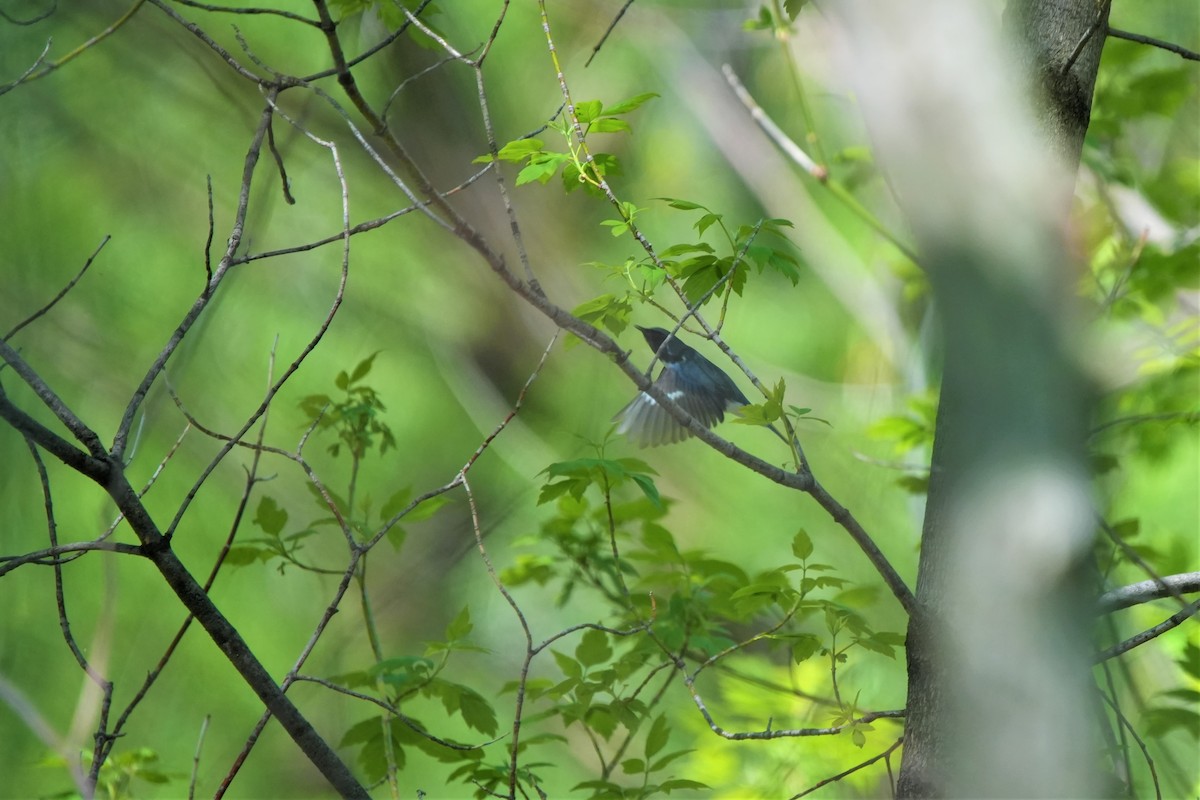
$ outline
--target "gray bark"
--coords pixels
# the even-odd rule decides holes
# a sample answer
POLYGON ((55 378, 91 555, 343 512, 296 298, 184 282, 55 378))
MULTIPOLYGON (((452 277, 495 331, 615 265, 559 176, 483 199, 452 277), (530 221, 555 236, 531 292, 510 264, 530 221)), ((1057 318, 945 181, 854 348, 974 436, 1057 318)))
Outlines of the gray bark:
POLYGON ((876 149, 914 231, 940 316, 945 360, 917 587, 918 610, 909 625, 907 725, 898 793, 901 797, 1098 797, 1096 743, 1086 734, 1092 725, 1089 627, 1094 601, 1084 572, 1093 526, 1084 448, 1090 393, 1076 366, 1066 221, 1103 40, 1107 9, 1088 0, 1022 0, 1011 4, 1004 21, 1007 42, 979 4, 950 0, 884 4, 850 1, 844 14, 860 96, 876 149))

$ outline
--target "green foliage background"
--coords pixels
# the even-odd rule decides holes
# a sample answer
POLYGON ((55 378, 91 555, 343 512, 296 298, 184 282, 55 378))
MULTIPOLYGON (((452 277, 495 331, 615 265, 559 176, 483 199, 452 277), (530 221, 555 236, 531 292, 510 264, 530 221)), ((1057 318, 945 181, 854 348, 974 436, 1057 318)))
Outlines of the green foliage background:
MULTIPOLYGON (((728 60, 768 111, 800 140, 804 127, 778 44, 768 32, 742 29, 758 8, 741 3, 639 2, 589 68, 583 64, 622 3, 551 3, 556 44, 576 98, 611 105, 649 91, 659 95, 625 116, 633 130, 595 136, 621 163, 609 178, 657 246, 694 242, 698 215, 654 198, 687 198, 724 215, 731 227, 783 216, 795 223, 780 251, 799 260, 798 272, 751 269, 743 292, 729 303, 724 334, 767 385, 786 378, 787 400, 830 422, 801 422, 800 435, 817 475, 877 539, 904 576, 914 576, 920 520, 919 474, 894 467, 926 460, 937 371, 921 328, 929 305, 913 266, 826 189, 788 169, 743 115, 715 66, 728 60)), ((0 96, 0 329, 6 330, 50 299, 110 235, 80 286, 14 343, 87 423, 110 437, 131 392, 203 286, 209 175, 219 253, 261 99, 182 29, 149 5, 110 39, 49 76, 0 96)), ((272 406, 265 441, 293 450, 312 416, 314 395, 343 398, 336 376, 368 362, 357 383, 377 394, 372 443, 354 480, 373 521, 389 502, 447 484, 508 411, 551 337, 551 326, 516 299, 461 243, 413 213, 353 239, 346 299, 328 333, 272 406)), ((632 520, 669 530, 678 547, 756 574, 795 564, 798 528, 845 586, 820 589, 880 632, 902 632, 906 621, 850 541, 812 502, 757 478, 697 442, 642 453, 605 434, 634 389, 595 351, 559 340, 518 415, 470 473, 488 549, 540 639, 579 622, 628 627, 596 594, 538 583, 536 568, 562 568, 545 532, 581 507, 538 496, 582 459, 638 457, 653 469, 665 516, 630 482, 614 490, 632 520)), ((1133 355, 1095 368, 1106 395, 1099 421, 1197 409, 1196 314, 1200 101, 1194 64, 1129 42, 1107 44, 1077 211, 1091 274, 1079 276, 1080 294, 1097 309, 1097 337, 1133 355), (1146 243, 1116 225, 1114 209, 1137 194, 1150 202, 1163 223, 1146 243)), ((496 727, 471 693, 450 689, 404 706, 443 737, 479 743, 510 725, 512 695, 501 690, 520 673, 520 630, 476 555, 467 502, 459 490, 442 510, 393 534, 371 557, 368 587, 392 681, 451 651, 444 680, 470 688, 499 715, 496 727)), ((259 403, 268 380, 299 354, 328 310, 337 285, 341 249, 334 245, 238 266, 168 369, 171 388, 204 427, 233 431, 259 403)), ((260 713, 259 703, 198 628, 190 632, 115 751, 146 778, 131 785, 137 797, 179 797, 206 719, 198 790, 211 793, 260 713)), ((1094 437, 1106 514, 1164 574, 1196 569, 1200 450, 1194 426, 1174 421, 1114 425, 1094 437)), ((678 683, 649 714, 631 758, 687 750, 665 772, 707 784, 722 798, 798 791, 889 746, 901 726, 882 719, 863 735, 733 743, 714 737, 678 683)), ((72 630, 126 703, 184 617, 146 563, 94 553, 65 567, 72 630)), ((615 210, 589 194, 535 181, 511 189, 532 261, 548 293, 570 308, 629 288, 612 270, 640 251, 611 225, 615 210)), ((730 661, 748 680, 711 670, 698 684, 720 724, 733 731, 827 726, 832 714, 803 695, 830 696, 829 659, 791 657, 828 637, 824 616, 814 613, 789 641, 761 642, 730 661)), ((25 566, 0 580, 0 672, 59 733, 67 731, 87 684, 61 640, 48 568, 25 566)), ((337 579, 263 560, 251 546, 219 576, 212 595, 275 675, 284 674, 323 611, 337 579)), ((281 122, 275 129, 297 203, 287 205, 266 157, 253 186, 245 250, 258 253, 339 232, 339 189, 327 153, 281 122)), ((486 149, 470 73, 449 65, 411 83, 396 101, 393 124, 440 187, 465 181, 486 149)), ((539 128, 562 103, 534 3, 513 4, 488 71, 493 122, 503 143, 539 128)), ((339 564, 342 545, 292 462, 267 458, 239 542, 304 531, 304 562, 339 564)), ((1155 708, 1159 689, 1180 690, 1182 714, 1159 713, 1161 768, 1175 790, 1195 793, 1196 675, 1175 670, 1194 625, 1126 659, 1155 708)), ((901 230, 849 97, 831 75, 808 74, 808 96, 834 175, 890 227, 901 230)), ((259 59, 295 75, 327 67, 327 54, 317 33, 267 17, 220 17, 174 6, 240 55, 231 20, 259 59)), ((251 454, 236 450, 201 488, 172 545, 202 575, 228 532, 251 454)), ((0 82, 16 78, 51 39, 61 55, 122 15, 128 4, 101 2, 63 9, 35 27, 0 24, 0 82)), ((0 431, 1 551, 8 556, 46 546, 41 491, 21 438, 0 431)), ((49 796, 71 784, 9 704, 0 704, 0 796, 49 796)), ((271 725, 235 784, 235 796, 316 797, 327 791, 278 727, 271 725)), ((339 136, 355 223, 408 205, 316 101, 295 105, 281 105, 319 136, 339 136)), ((903 654, 856 647, 837 671, 842 694, 862 711, 903 707, 903 654)), ((373 662, 357 604, 348 599, 304 672, 361 679, 373 662)), ((290 693, 349 758, 370 738, 371 709, 309 683, 290 693)), ((113 507, 83 479, 50 463, 61 538, 83 541, 114 521, 113 507)), ((553 797, 596 775, 594 755, 581 729, 546 724, 542 775, 553 797)), ((1199 46, 1200 10, 1166 1, 1115 4, 1113 25, 1199 46)), ((130 479, 148 481, 185 424, 160 380, 146 407, 130 479)), ((593 631, 573 634, 533 664, 533 679, 555 684, 579 664, 600 668, 629 647, 593 631)), ((190 430, 147 499, 157 514, 171 515, 218 444, 190 430)), ((414 36, 359 72, 378 97, 441 55, 414 36)), ((446 2, 432 20, 447 39, 468 48, 488 37, 496 3, 446 2)), ((332 428, 316 431, 306 451, 328 487, 346 494, 355 462, 332 428)), ((488 177, 453 198, 486 234, 502 242, 508 226, 488 177)), ((401 784, 441 797, 451 768, 413 748, 401 784)), ((782 465, 789 454, 766 430, 727 424, 720 433, 782 465)), ((367 46, 387 29, 372 12, 346 16, 347 42, 367 46)), ((614 325, 663 323, 649 304, 617 305, 614 325)), ((1162 607, 1139 607, 1118 618, 1125 635, 1162 620, 1162 607)), ((879 770, 861 772, 831 792, 872 794, 883 779, 879 770)), ((4 387, 23 408, 36 404, 7 371, 4 387)), ((632 329, 621 340, 643 364, 649 357, 632 329)), ((799 31, 819 48, 820 21, 799 31)), ((647 549, 646 572, 670 559, 647 549)), ((1143 577, 1123 564, 1114 584, 1143 577)), ((594 485, 583 495, 594 510, 602 498, 594 485)), ((765 627, 748 618, 736 639, 765 627)), ((566 146, 543 131, 547 151, 566 146)))

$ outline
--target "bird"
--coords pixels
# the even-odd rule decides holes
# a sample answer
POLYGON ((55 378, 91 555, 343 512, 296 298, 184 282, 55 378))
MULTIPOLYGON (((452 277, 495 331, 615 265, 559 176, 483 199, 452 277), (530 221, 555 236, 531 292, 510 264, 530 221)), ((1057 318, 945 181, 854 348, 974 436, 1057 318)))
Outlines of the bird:
MULTIPOLYGON (((663 363, 663 367, 653 384, 704 426, 710 428, 723 421, 726 410, 735 413, 750 402, 727 374, 697 351, 663 328, 635 326, 640 330, 648 345, 663 363)), ((647 393, 641 392, 613 417, 618 424, 617 433, 624 435, 642 448, 677 442, 687 438, 693 434, 647 393)))

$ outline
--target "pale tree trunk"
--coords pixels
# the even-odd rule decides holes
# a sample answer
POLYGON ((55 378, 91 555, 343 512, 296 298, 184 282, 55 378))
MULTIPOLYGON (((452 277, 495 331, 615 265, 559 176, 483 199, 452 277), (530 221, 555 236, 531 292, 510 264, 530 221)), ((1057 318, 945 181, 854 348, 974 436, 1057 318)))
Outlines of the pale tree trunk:
POLYGON ((941 321, 946 352, 917 587, 920 612, 911 620, 908 642, 909 685, 904 756, 897 790, 901 797, 1093 797, 1101 795, 1090 671, 1091 584, 1085 569, 1094 525, 1084 451, 1089 392, 1077 366, 1077 324, 1071 301, 1076 273, 1068 255, 1066 219, 1105 31, 1107 7, 1089 0, 1013 0, 1002 25, 978 2, 930 0, 886 4, 853 0, 844 11, 849 59, 876 150, 913 228, 941 321))

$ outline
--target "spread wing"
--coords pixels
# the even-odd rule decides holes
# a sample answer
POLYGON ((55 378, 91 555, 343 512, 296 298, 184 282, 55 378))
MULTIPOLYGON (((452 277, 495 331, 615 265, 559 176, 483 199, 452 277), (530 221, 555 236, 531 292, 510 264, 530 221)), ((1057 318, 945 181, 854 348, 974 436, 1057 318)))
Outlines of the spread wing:
MULTIPOLYGON (((618 433, 625 435, 640 447, 655 446, 682 441, 692 434, 684 427, 649 395, 641 392, 613 418, 619 422, 618 433)), ((681 377, 680 372, 671 366, 666 366, 654 384, 699 422, 709 428, 724 419, 725 399, 711 392, 700 391, 701 387, 692 383, 681 377)))

